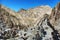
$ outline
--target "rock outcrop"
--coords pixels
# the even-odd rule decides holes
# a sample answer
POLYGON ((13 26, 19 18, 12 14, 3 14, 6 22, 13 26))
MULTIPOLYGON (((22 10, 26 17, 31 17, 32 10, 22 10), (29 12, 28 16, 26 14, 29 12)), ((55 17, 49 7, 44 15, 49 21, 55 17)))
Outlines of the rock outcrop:
POLYGON ((60 3, 58 3, 56 7, 53 8, 53 9, 48 6, 42 6, 31 9, 25 10, 26 9, 21 9, 21 10, 17 12, 13 11, 10 9, 1 5, 0 6, 0 39, 2 39, 7 40, 5 39, 10 40, 60 40, 60 3))
POLYGON ((60 3, 58 3, 58 5, 54 8, 52 10, 50 17, 50 23, 54 26, 55 30, 59 30, 59 34, 60 32, 60 3))

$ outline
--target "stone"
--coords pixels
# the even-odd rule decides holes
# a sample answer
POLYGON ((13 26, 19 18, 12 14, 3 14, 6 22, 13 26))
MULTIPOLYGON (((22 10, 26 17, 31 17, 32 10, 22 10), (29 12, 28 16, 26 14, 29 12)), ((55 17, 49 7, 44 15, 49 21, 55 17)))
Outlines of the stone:
POLYGON ((0 5, 0 39, 7 40, 60 40, 60 3, 58 3, 57 6, 52 9, 52 8, 47 5, 45 6, 41 6, 29 9, 28 10, 22 9, 20 11, 16 12, 2 5, 0 5))

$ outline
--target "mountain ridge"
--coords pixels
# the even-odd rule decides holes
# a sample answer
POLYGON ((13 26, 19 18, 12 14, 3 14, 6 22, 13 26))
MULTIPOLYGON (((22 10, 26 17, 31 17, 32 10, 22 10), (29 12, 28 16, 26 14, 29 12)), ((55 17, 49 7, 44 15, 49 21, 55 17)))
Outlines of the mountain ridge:
POLYGON ((0 30, 1 34, 0 32, 1 36, 0 35, 1 38, 0 39, 4 39, 5 40, 5 39, 10 40, 16 40, 14 39, 19 40, 60 40, 60 4, 59 2, 56 6, 56 7, 53 8, 53 9, 48 6, 42 6, 31 9, 27 10, 23 9, 21 11, 15 12, 9 9, 10 8, 6 8, 3 6, 1 6, 0 11, 1 9, 0 14, 0 30), (3 34, 5 35, 2 35, 3 34))
MULTIPOLYGON (((34 21, 35 20, 36 22, 37 16, 39 16, 40 15, 40 12, 39 11, 36 11, 36 12, 39 12, 38 15, 33 13, 33 12, 35 12, 35 11, 34 11, 35 9, 32 9, 32 10, 30 9, 30 10, 21 10, 20 13, 15 12, 11 10, 9 8, 6 8, 7 7, 1 6, 2 8, 5 9, 7 12, 9 12, 9 14, 10 14, 16 17, 18 17, 19 14, 20 19, 22 19, 23 21, 22 21, 23 23, 25 22, 24 20, 26 20, 27 19, 27 21, 26 22, 28 22, 26 24, 28 24, 29 26, 32 23, 32 21, 34 21), (31 21, 31 23, 29 22, 29 20, 31 21), (23 15, 22 13, 24 13, 23 15), (29 25, 28 23, 30 23, 29 25), (26 19, 25 18, 26 18, 26 19), (31 20, 30 20, 31 19, 31 20), (23 21, 24 21, 24 22, 23 21)), ((39 7, 36 9, 39 10, 39 7)), ((44 8, 44 6, 41 7, 44 8)), ((48 6, 48 9, 49 9, 49 6, 48 6)), ((44 15, 41 13, 41 15, 44 15)), ((47 7, 46 7, 47 8, 47 7)), ((40 8, 41 9, 41 8, 40 8)), ((43 10, 43 9, 42 10, 43 10)), ((47 9, 46 9, 47 10, 47 9)))

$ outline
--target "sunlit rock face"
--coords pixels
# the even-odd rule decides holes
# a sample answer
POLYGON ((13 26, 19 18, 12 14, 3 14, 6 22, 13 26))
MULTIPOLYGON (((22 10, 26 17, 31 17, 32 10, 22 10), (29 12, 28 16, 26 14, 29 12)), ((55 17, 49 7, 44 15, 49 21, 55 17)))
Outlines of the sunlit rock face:
POLYGON ((11 27, 9 28, 14 27, 20 27, 20 29, 22 25, 23 27, 22 28, 26 26, 24 23, 24 21, 21 15, 16 13, 17 12, 13 11, 10 9, 1 5, 1 6, 0 10, 1 8, 0 17, 1 23, 3 20, 3 22, 6 26, 4 27, 11 27))
POLYGON ((2 20, 3 19, 4 19, 7 24, 8 22, 8 25, 12 25, 13 23, 14 27, 16 25, 20 27, 22 25, 30 27, 34 25, 34 24, 38 24, 36 22, 42 18, 43 18, 44 13, 45 14, 48 14, 48 12, 50 16, 51 9, 53 9, 48 6, 43 6, 37 7, 32 9, 32 8, 28 10, 21 9, 20 11, 16 12, 8 8, 1 5, 1 11, 2 9, 1 14, 2 15, 3 15, 3 18, 2 17, 1 15, 2 20), (9 24, 10 23, 12 24, 9 24))
POLYGON ((36 22, 42 18, 43 18, 43 15, 46 14, 50 15, 52 8, 46 5, 42 5, 44 6, 34 7, 36 8, 31 8, 27 10, 22 9, 19 11, 17 12, 22 16, 23 16, 25 23, 29 25, 30 26, 34 26, 32 25, 36 24, 36 22), (24 19, 24 17, 25 17, 25 18, 24 19))
POLYGON ((46 5, 47 6, 40 6, 35 8, 27 9, 29 10, 21 9, 21 10, 17 12, 13 11, 10 9, 1 5, 0 6, 0 39, 9 40, 60 40, 60 3, 53 9, 50 7, 46 5))
POLYGON ((54 8, 52 10, 50 17, 50 22, 54 27, 57 31, 58 29, 60 34, 60 3, 58 3, 58 5, 54 8))

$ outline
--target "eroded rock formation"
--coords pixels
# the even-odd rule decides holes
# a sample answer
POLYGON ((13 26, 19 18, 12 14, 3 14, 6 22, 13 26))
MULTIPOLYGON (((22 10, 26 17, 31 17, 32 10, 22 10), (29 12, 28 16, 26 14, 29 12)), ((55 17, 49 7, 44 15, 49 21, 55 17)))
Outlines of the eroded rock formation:
POLYGON ((59 2, 55 8, 53 8, 53 9, 48 6, 43 6, 37 7, 32 9, 26 10, 23 9, 18 12, 13 11, 10 9, 1 5, 0 6, 0 39, 9 40, 60 40, 60 4, 59 2))

